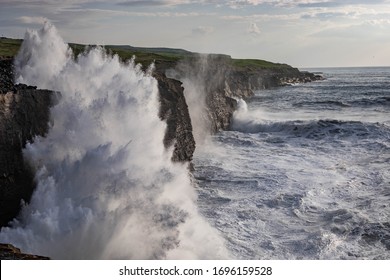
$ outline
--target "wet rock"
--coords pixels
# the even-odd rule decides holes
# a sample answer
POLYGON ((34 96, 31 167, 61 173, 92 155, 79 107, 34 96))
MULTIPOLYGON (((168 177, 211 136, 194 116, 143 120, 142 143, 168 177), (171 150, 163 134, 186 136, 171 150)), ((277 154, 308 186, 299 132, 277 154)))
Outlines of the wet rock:
POLYGON ((0 94, 0 210, 0 226, 4 226, 16 216, 20 209, 22 201, 29 202, 34 187, 33 172, 23 158, 22 150, 25 146, 27 142, 33 141, 34 137, 38 135, 44 136, 48 131, 49 117, 49 109, 52 103, 52 98, 53 92, 46 90, 38 90, 24 86, 20 87, 16 86, 14 91, 11 91, 5 94, 0 94))
POLYGON ((195 141, 192 132, 192 126, 187 104, 185 99, 181 82, 176 80, 167 78, 163 73, 156 72, 153 76, 157 79, 160 96, 160 108, 159 117, 167 123, 167 127, 164 139, 164 145, 168 148, 174 144, 174 149, 172 157, 172 161, 191 161, 192 159, 195 148, 195 141))
POLYGON ((0 94, 3 94, 14 91, 13 74, 13 61, 10 57, 6 59, 0 59, 0 94))
POLYGON ((3 260, 49 260, 49 258, 47 257, 22 253, 20 249, 10 244, 0 244, 0 259, 3 260))

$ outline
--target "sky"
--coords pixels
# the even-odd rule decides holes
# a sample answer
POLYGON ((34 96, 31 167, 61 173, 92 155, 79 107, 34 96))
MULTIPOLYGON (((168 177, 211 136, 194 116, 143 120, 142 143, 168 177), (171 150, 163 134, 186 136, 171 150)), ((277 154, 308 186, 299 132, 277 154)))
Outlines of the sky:
POLYGON ((57 28, 65 41, 86 44, 121 44, 142 47, 161 47, 182 48, 193 52, 229 54, 234 58, 254 58, 289 64, 298 68, 314 67, 390 66, 390 0, 230 0, 226 1, 160 0, 115 0, 111 1, 87 0, 0 0, 0 36, 15 38, 23 38, 26 30, 40 28, 44 21, 50 20, 57 28))

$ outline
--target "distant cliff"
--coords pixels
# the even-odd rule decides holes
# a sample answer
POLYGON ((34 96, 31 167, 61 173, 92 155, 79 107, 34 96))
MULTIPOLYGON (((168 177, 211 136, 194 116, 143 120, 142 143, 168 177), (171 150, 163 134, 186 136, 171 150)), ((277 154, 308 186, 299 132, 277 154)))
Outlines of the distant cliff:
POLYGON ((173 66, 170 64, 168 69, 163 65, 157 68, 159 71, 166 72, 168 76, 180 80, 189 80, 197 88, 185 88, 184 92, 191 90, 198 91, 198 95, 204 95, 205 103, 205 111, 209 122, 208 126, 212 134, 220 130, 229 129, 233 114, 236 108, 238 98, 247 99, 254 95, 255 91, 259 90, 288 85, 296 83, 303 83, 321 80, 322 76, 317 75, 307 72, 302 72, 297 69, 285 64, 277 64, 259 60, 236 60, 226 55, 209 54, 211 55, 195 55, 187 57, 173 66))

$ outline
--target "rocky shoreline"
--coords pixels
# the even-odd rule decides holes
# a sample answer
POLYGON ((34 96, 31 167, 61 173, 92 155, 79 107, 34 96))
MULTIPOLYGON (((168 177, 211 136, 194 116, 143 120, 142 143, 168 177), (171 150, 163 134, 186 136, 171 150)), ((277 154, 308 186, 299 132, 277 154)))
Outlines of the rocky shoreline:
MULTIPOLYGON (((290 67, 277 69, 245 68, 234 67, 226 61, 226 56, 218 55, 209 55, 206 60, 192 59, 176 65, 174 69, 176 77, 167 77, 168 69, 166 64, 156 63, 156 69, 153 75, 157 79, 160 95, 160 110, 159 117, 167 123, 167 128, 164 140, 165 147, 174 146, 172 161, 191 162, 196 144, 194 138, 192 124, 181 78, 185 75, 195 75, 202 81, 206 96, 205 112, 210 123, 210 133, 228 129, 234 112, 237 106, 237 98, 247 98, 253 95, 255 90, 281 86, 291 83, 316 81, 322 77, 290 67)), ((28 142, 33 141, 35 136, 44 136, 49 129, 50 115, 50 107, 56 103, 60 94, 52 91, 21 84, 15 85, 13 81, 13 69, 12 58, 0 58, 0 65, 0 210, 0 227, 7 226, 19 213, 22 203, 28 203, 35 187, 33 173, 23 158, 22 150, 28 142)), ((0 248, 0 259, 24 259, 29 258, 15 249, 3 244, 0 248)))

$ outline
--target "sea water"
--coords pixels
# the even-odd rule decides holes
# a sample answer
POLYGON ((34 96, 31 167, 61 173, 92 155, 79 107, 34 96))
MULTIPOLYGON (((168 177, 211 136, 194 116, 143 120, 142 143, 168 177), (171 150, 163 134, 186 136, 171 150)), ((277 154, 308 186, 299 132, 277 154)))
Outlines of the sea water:
POLYGON ((239 99, 239 108, 235 113, 231 130, 217 133, 197 149, 194 160, 195 174, 198 182, 199 204, 202 212, 227 240, 227 245, 235 258, 246 259, 390 259, 390 68, 327 68, 308 70, 322 72, 325 80, 273 89, 257 91, 253 97, 245 101, 239 99))

